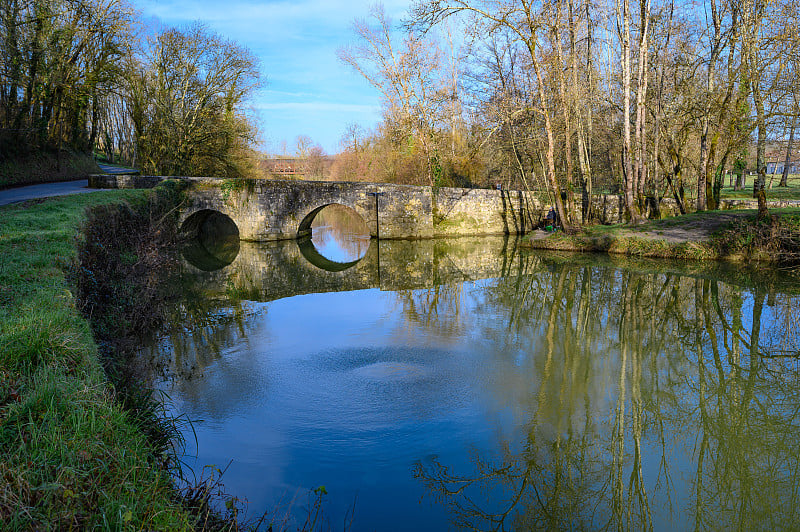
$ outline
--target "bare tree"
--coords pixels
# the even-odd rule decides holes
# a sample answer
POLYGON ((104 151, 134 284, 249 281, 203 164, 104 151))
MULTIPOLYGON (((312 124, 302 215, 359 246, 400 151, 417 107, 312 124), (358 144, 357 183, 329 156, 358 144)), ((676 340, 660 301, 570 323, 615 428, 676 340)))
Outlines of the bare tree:
POLYGON ((195 25, 184 31, 170 29, 152 38, 131 67, 126 97, 130 102, 130 110, 136 134, 140 164, 145 171, 168 175, 209 175, 235 177, 248 172, 249 147, 254 139, 254 132, 244 112, 243 105, 260 84, 257 61, 250 51, 207 30, 201 25, 195 25))
POLYGON ((370 84, 381 92, 384 100, 385 119, 390 126, 419 144, 427 161, 427 178, 430 185, 435 184, 435 164, 433 139, 442 104, 448 97, 447 85, 442 85, 441 70, 441 54, 434 41, 407 33, 399 44, 393 34, 392 22, 386 15, 381 5, 371 8, 369 20, 355 20, 353 28, 360 41, 356 45, 338 50, 338 58, 364 77, 370 84))
POLYGON ((544 168, 549 190, 557 213, 566 231, 573 231, 571 214, 566 211, 562 197, 562 189, 556 176, 555 166, 556 150, 556 137, 554 119, 559 110, 552 105, 549 92, 550 84, 545 82, 545 67, 550 56, 544 46, 549 37, 549 47, 555 48, 553 40, 562 38, 559 30, 556 36, 548 29, 552 23, 550 8, 527 0, 516 2, 505 1, 497 2, 482 2, 478 0, 424 1, 415 5, 412 12, 415 27, 424 31, 450 17, 461 13, 472 16, 475 24, 484 35, 496 34, 501 31, 507 32, 526 50, 534 76, 536 96, 532 108, 543 120, 546 143, 544 168))

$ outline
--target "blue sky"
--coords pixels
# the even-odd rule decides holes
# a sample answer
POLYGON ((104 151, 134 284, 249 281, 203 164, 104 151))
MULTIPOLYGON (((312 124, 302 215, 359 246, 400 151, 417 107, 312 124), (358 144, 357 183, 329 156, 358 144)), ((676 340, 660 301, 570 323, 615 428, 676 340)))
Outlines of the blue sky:
MULTIPOLYGON (((268 81, 251 102, 266 152, 280 152, 284 140, 292 154, 297 135, 306 135, 330 153, 339 152, 339 142, 348 123, 356 123, 368 129, 381 121, 380 95, 366 81, 336 58, 336 49, 355 40, 351 27, 354 18, 366 18, 373 1, 335 0, 256 1, 238 0, 132 0, 145 21, 152 27, 165 26, 184 27, 196 21, 203 22, 210 29, 247 47, 261 59, 261 73, 268 81)), ((387 14, 397 23, 405 16, 411 0, 384 0, 383 4, 387 14)))

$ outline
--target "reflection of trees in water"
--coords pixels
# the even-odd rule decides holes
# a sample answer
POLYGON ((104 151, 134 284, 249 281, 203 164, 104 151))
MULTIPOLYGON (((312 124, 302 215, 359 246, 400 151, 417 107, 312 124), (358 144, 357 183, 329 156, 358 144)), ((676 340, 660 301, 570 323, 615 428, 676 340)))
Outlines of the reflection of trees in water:
POLYGON ((772 292, 767 294, 767 304, 772 308, 773 318, 767 325, 761 335, 761 350, 769 352, 771 357, 797 357, 800 353, 800 300, 784 294, 776 294, 772 292))
POLYGON ((781 335, 772 330, 795 318, 797 299, 784 294, 774 298, 774 307, 765 308, 766 288, 745 289, 716 280, 604 268, 552 265, 546 270, 528 265, 518 273, 485 288, 481 305, 508 324, 508 328, 487 327, 481 331, 490 343, 505 347, 496 350, 500 401, 522 401, 518 409, 529 413, 525 441, 501 443, 499 460, 476 456, 473 472, 456 472, 437 460, 417 465, 415 473, 436 498, 451 508, 457 526, 480 529, 597 528, 652 529, 657 519, 675 519, 677 527, 718 528, 792 528, 800 465, 799 386, 793 360, 774 358, 774 353, 763 348, 781 335), (684 487, 676 486, 674 468, 689 467, 677 476, 690 474, 684 487), (683 452, 694 465, 672 463, 683 452))
MULTIPOLYGON (((656 528, 670 518, 678 528, 793 528, 800 465, 800 435, 798 413, 800 390, 795 359, 786 357, 797 344, 794 326, 798 298, 764 285, 744 288, 731 282, 655 271, 556 263, 533 256, 514 262, 505 277, 482 282, 479 287, 450 281, 427 289, 397 292, 397 301, 407 319, 455 337, 466 333, 487 346, 486 372, 492 372, 496 401, 525 414, 523 439, 500 443, 498 456, 475 456, 473 471, 454 471, 449 464, 433 460, 418 464, 415 473, 437 499, 450 507, 458 525, 480 529, 599 528, 656 528), (691 464, 674 461, 684 454, 691 464)), ((246 337, 255 311, 246 292, 209 293, 198 283, 184 287, 185 298, 170 320, 188 329, 169 333, 164 342, 175 353, 172 371, 189 379, 230 346, 246 337)))
POLYGON ((183 295, 179 303, 170 309, 168 322, 173 325, 160 333, 160 341, 146 343, 150 346, 146 350, 151 371, 162 378, 188 381, 201 374, 204 369, 222 356, 222 352, 248 336, 248 331, 255 323, 253 316, 266 311, 266 306, 257 306, 248 300, 248 294, 237 291, 229 281, 225 294, 210 294, 203 289, 203 275, 187 274, 182 277, 179 290, 183 295))
POLYGON ((461 311, 464 283, 447 283, 424 289, 408 290, 400 290, 395 292, 397 303, 407 320, 434 328, 438 331, 449 336, 460 336, 466 328, 463 322, 464 315, 461 311))
POLYGON ((312 231, 312 241, 318 249, 324 248, 330 240, 334 241, 338 247, 344 251, 349 260, 356 260, 364 256, 369 246, 370 235, 369 230, 363 220, 354 210, 341 205, 333 204, 325 207, 316 215, 311 225, 312 231))

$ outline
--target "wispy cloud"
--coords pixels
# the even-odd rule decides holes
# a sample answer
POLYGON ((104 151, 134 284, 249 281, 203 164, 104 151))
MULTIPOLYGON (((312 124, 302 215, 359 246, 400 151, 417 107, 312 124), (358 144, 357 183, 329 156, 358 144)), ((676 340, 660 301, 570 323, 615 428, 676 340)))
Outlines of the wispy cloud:
MULTIPOLYGON (((250 102, 261 118, 260 128, 267 137, 292 139, 306 133, 329 150, 337 150, 339 139, 348 123, 358 122, 369 129, 380 120, 380 97, 363 79, 337 60, 336 50, 354 40, 351 26, 353 19, 366 17, 375 0, 269 0, 257 2, 253 0, 132 0, 147 18, 168 26, 185 26, 196 21, 204 23, 212 30, 247 47, 260 58, 262 72, 267 80, 267 87, 250 102)), ((383 2, 386 13, 399 22, 412 0, 387 0, 383 2)))

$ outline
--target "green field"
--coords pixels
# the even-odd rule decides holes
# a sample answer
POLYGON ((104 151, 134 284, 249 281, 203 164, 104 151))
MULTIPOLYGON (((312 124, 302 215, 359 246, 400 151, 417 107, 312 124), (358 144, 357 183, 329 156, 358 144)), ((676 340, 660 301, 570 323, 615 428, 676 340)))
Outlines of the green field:
MULTIPOLYGON (((768 200, 800 200, 800 174, 790 174, 788 177, 788 187, 777 187, 781 179, 781 174, 767 174, 766 179, 766 194, 768 200)), ((756 176, 752 175, 746 176, 746 184, 743 190, 735 191, 733 187, 729 186, 730 182, 730 175, 724 179, 724 186, 721 192, 722 198, 737 199, 752 199, 753 195, 753 186, 756 176)))

